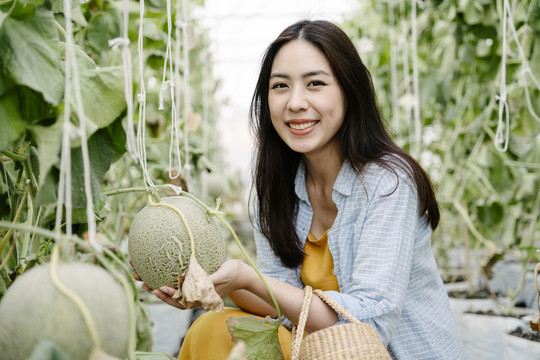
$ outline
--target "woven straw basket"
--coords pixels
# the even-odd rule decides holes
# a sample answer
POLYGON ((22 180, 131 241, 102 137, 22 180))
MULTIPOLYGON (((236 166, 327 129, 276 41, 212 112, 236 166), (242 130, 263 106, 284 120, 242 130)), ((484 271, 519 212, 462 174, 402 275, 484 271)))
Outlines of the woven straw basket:
POLYGON ((302 310, 297 327, 293 328, 291 351, 291 360, 350 360, 389 360, 391 359, 377 332, 371 325, 361 322, 355 318, 346 310, 338 304, 329 296, 321 290, 313 290, 307 285, 304 290, 305 294, 302 310), (345 317, 350 323, 332 326, 312 333, 303 338, 304 331, 312 295, 313 292, 337 312, 345 317))

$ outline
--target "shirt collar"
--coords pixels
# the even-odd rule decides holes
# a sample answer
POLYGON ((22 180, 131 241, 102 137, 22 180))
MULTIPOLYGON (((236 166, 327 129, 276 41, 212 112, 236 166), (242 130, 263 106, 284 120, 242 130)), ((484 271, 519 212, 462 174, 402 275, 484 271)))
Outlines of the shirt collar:
MULTIPOLYGON (((358 177, 354 169, 353 169, 348 161, 344 161, 341 167, 340 171, 336 180, 333 187, 334 191, 339 193, 345 196, 350 196, 352 193, 355 178, 358 177)), ((295 192, 299 199, 305 201, 309 203, 309 200, 306 188, 305 177, 305 164, 303 160, 300 160, 296 174, 295 181, 295 192)))

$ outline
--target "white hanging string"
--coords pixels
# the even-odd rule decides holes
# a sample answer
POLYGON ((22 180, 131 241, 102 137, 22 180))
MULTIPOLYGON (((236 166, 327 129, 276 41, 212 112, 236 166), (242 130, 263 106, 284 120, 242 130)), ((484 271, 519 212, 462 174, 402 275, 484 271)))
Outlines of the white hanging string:
POLYGON ((508 0, 505 0, 505 7, 507 10, 507 18, 508 24, 510 28, 520 56, 521 60, 521 65, 522 69, 521 74, 521 85, 523 86, 526 96, 526 100, 529 112, 533 117, 536 121, 540 122, 540 117, 535 112, 532 104, 530 95, 527 84, 527 76, 531 79, 534 84, 536 89, 540 91, 540 84, 534 75, 531 69, 522 47, 520 43, 519 39, 515 25, 513 21, 513 16, 511 8, 508 0))
POLYGON ((390 64, 391 86, 392 115, 394 131, 398 134, 400 133, 400 124, 398 102, 398 95, 399 93, 398 86, 397 57, 395 31, 394 9, 393 0, 388 0, 388 13, 390 26, 389 30, 390 50, 390 64))
MULTIPOLYGON (((180 32, 182 25, 180 18, 181 9, 180 8, 180 1, 178 0, 175 3, 175 37, 174 60, 174 80, 179 84, 181 83, 180 68, 181 62, 180 57, 181 53, 182 39, 180 32)), ((174 129, 177 139, 181 138, 183 134, 179 131, 180 123, 179 118, 177 112, 175 118, 175 125, 174 129)), ((182 86, 177 86, 174 93, 176 104, 180 105, 182 100, 181 98, 182 86)), ((177 140, 177 146, 176 150, 179 157, 180 151, 180 142, 181 141, 177 140)), ((178 171, 180 172, 180 160, 179 165, 178 171)), ((171 171, 171 165, 168 170, 171 171)), ((178 172, 177 176, 180 174, 178 172)), ((171 174, 168 175, 171 177, 171 174)), ((171 161, 171 155, 170 158, 171 161)))
MULTIPOLYGON (((89 242, 95 248, 100 250, 100 246, 96 243, 96 224, 94 215, 92 191, 91 186, 90 165, 86 132, 86 118, 84 112, 80 84, 80 80, 74 46, 71 18, 71 0, 64 0, 64 13, 66 29, 66 83, 64 103, 67 108, 64 113, 62 157, 60 166, 64 168, 63 174, 64 180, 59 182, 59 192, 66 191, 66 224, 68 236, 71 232, 71 180, 70 175, 71 171, 70 156, 69 136, 71 132, 71 124, 69 120, 70 114, 70 100, 71 80, 73 80, 73 87, 75 98, 76 110, 79 121, 79 134, 81 141, 81 146, 83 165, 84 181, 84 185, 86 200, 86 210, 89 242)), ((58 215, 62 216, 62 209, 57 209, 57 215, 56 224, 58 225, 59 221, 58 215)), ((57 206, 61 208, 63 200, 59 198, 57 206)), ((56 230, 59 231, 59 225, 56 230)))
POLYGON ((148 186, 152 187, 156 191, 157 189, 148 172, 147 164, 146 147, 145 141, 146 137, 145 133, 146 125, 146 97, 144 73, 144 58, 143 43, 144 39, 143 32, 143 28, 145 5, 144 0, 140 0, 140 14, 139 21, 138 44, 138 57, 140 88, 137 98, 139 104, 138 113, 139 111, 137 133, 137 150, 146 190, 149 191, 148 186))
POLYGON ((500 83, 499 95, 496 95, 499 105, 498 110, 498 123, 494 140, 494 145, 497 150, 504 153, 508 148, 510 123, 506 87, 506 71, 507 49, 507 16, 508 18, 506 0, 504 0, 503 13, 503 19, 502 23, 503 27, 502 34, 502 49, 501 60, 500 83))
POLYGON ((177 112, 175 99, 176 97, 173 69, 172 50, 171 40, 172 26, 171 0, 167 0, 167 15, 168 33, 163 73, 162 86, 159 95, 159 110, 164 110, 163 99, 163 94, 168 88, 171 102, 171 136, 169 150, 169 175, 170 179, 174 179, 180 176, 182 164, 181 164, 179 142, 179 129, 177 112), (175 175, 172 174, 173 168, 173 147, 175 151, 178 167, 175 175), (166 80, 167 68, 169 64, 170 80, 166 80))
POLYGON ((411 147, 414 155, 418 156, 420 153, 422 145, 422 129, 420 115, 420 101, 419 78, 418 70, 417 35, 417 13, 416 8, 418 3, 419 8, 424 8, 424 2, 421 0, 412 0, 411 25, 411 43, 413 80, 414 96, 413 117, 414 115, 414 146, 411 147))
POLYGON ((188 117, 191 109, 190 88, 189 84, 190 74, 190 68, 189 55, 190 47, 188 35, 189 26, 188 9, 187 0, 182 0, 183 25, 182 29, 183 29, 182 35, 184 74, 183 72, 184 96, 184 107, 183 112, 184 122, 184 151, 185 157, 184 168, 186 181, 190 181, 191 169, 191 165, 189 159, 190 158, 189 151, 189 134, 188 117))
POLYGON ((134 126, 133 119, 133 92, 132 69, 132 63, 128 30, 129 26, 129 0, 123 0, 123 37, 109 40, 109 45, 114 49, 122 45, 122 58, 124 77, 124 92, 127 109, 126 122, 126 144, 128 152, 134 161, 138 162, 138 156, 136 147, 134 126))
MULTIPOLYGON (((412 91, 411 86, 409 60, 408 41, 407 37, 408 31, 408 24, 407 19, 405 13, 405 2, 400 0, 400 15, 401 35, 398 44, 400 44, 401 54, 402 60, 403 82, 403 91, 405 98, 404 104, 404 108, 406 116, 406 124, 410 124, 413 120, 412 115, 411 108, 408 103, 409 102, 407 98, 409 98, 412 91)), ((411 143, 414 141, 410 141, 411 143)))

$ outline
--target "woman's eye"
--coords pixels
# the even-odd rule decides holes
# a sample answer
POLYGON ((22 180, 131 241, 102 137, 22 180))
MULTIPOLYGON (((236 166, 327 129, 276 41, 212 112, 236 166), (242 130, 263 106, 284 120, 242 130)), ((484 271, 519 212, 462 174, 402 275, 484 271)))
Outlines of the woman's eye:
POLYGON ((282 83, 277 83, 271 86, 273 87, 270 88, 274 89, 278 89, 285 88, 288 86, 286 84, 282 83))
POLYGON ((321 86, 325 85, 325 83, 321 81, 316 80, 311 82, 310 82, 308 86, 321 86))

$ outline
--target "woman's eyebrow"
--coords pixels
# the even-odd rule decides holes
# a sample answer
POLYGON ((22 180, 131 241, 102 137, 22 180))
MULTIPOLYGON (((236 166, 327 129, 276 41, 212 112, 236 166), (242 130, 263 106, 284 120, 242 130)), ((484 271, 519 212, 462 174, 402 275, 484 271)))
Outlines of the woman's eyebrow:
MULTIPOLYGON (((320 75, 331 76, 329 73, 323 70, 313 70, 315 71, 310 71, 301 75, 303 76, 301 77, 306 78, 320 75)), ((289 75, 282 73, 273 73, 275 74, 271 74, 270 79, 278 77, 280 78, 284 78, 289 79, 290 77, 289 75)))

